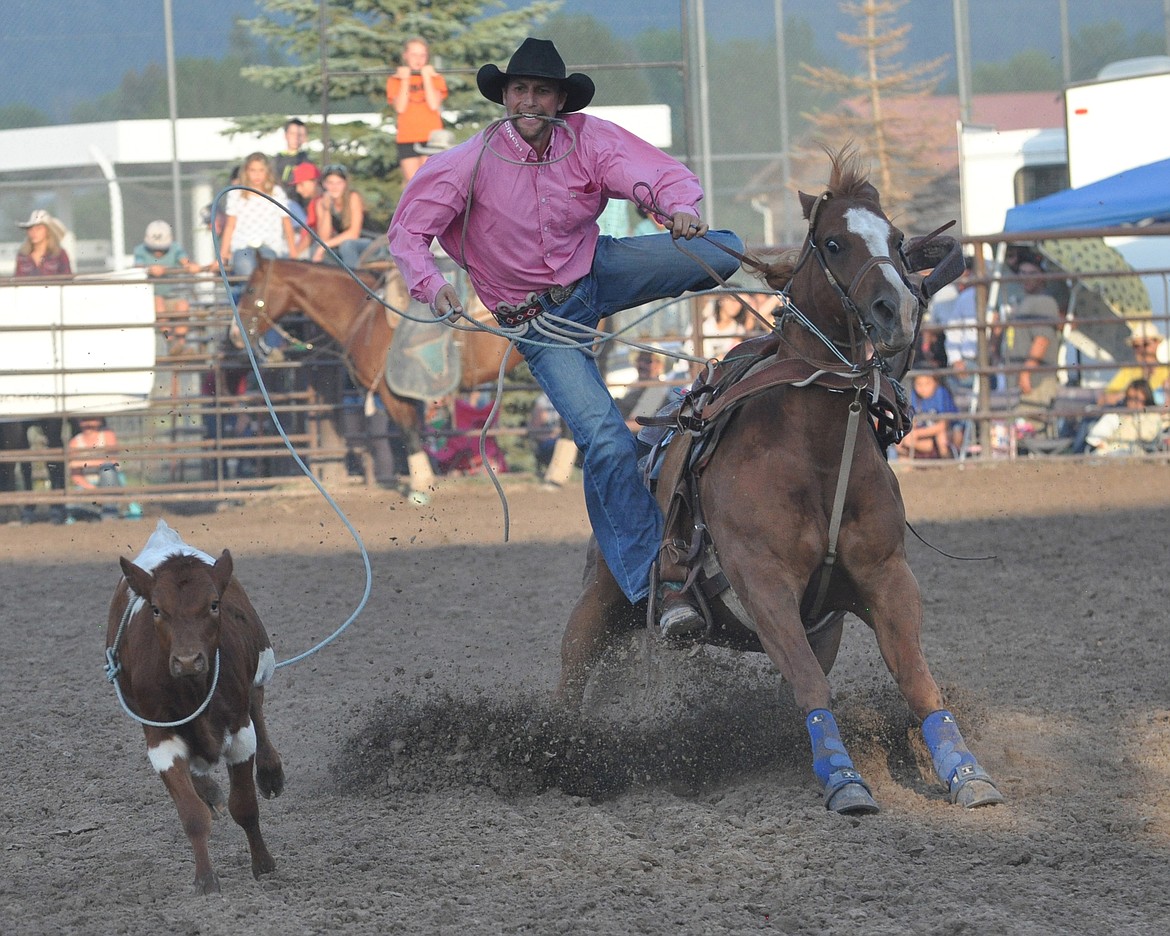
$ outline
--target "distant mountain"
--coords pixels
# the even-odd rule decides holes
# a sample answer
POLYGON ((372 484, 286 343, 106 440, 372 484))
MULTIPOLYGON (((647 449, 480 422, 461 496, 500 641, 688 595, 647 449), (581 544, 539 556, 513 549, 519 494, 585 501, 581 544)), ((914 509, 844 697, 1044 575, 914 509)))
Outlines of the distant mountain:
MULTIPOLYGON (((46 3, 4 3, 4 27, 0 34, 0 107, 20 103, 39 109, 57 121, 66 120, 76 103, 93 100, 117 88, 127 71, 141 71, 150 63, 166 64, 164 5, 159 0, 55 0, 46 3)), ((173 0, 175 56, 219 58, 227 53, 232 26, 236 19, 256 16, 259 8, 255 0, 173 0)))
MULTIPOLYGON (((67 120, 73 107, 116 89, 126 72, 165 62, 163 0, 53 0, 39 3, 4 3, 4 27, 0 35, 0 106, 22 104, 41 110, 57 121, 67 120)), ((838 31, 853 32, 855 24, 829 0, 705 0, 707 40, 771 35, 775 8, 779 3, 786 17, 799 17, 813 25, 820 51, 848 66, 855 55, 836 39, 838 31)), ((970 0, 972 54, 975 61, 1003 61, 1026 48, 1037 48, 1058 57, 1060 40, 1056 3, 1022 3, 1017 0, 970 0)), ((233 22, 260 14, 257 0, 173 0, 176 56, 219 58, 227 53, 233 22)), ((619 36, 630 37, 646 29, 675 29, 680 24, 680 0, 564 0, 562 13, 593 16, 619 36)), ((935 0, 910 0, 899 15, 913 24, 906 62, 919 62, 941 55, 951 55, 947 70, 953 69, 952 3, 935 0)), ((1159 0, 1133 0, 1124 11, 1124 28, 1131 34, 1141 30, 1163 34, 1159 0)), ((1088 23, 1118 18, 1121 13, 1110 4, 1070 4, 1073 33, 1088 23)), ((505 0, 510 7, 522 6, 525 0, 505 0)))

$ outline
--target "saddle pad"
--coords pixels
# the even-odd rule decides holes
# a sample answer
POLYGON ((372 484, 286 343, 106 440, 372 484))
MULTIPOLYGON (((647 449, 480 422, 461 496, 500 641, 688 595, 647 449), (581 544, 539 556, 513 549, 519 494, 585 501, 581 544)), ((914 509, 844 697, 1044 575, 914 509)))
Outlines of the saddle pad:
MULTIPOLYGON (((400 396, 421 400, 435 399, 456 392, 461 379, 460 349, 455 340, 455 331, 445 323, 437 321, 417 321, 403 317, 395 328, 386 361, 386 380, 391 390, 400 396)), ((418 302, 412 302, 408 313, 417 319, 430 315, 429 309, 418 302)))

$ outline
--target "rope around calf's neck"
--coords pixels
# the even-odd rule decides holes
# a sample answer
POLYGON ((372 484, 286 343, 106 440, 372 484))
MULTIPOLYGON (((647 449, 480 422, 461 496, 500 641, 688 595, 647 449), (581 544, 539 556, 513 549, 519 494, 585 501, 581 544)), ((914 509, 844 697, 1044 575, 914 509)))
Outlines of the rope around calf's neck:
POLYGON ((220 649, 216 650, 212 683, 208 693, 202 704, 190 715, 182 719, 169 722, 162 722, 145 719, 132 710, 124 698, 118 678, 121 671, 121 665, 117 658, 117 650, 129 621, 138 610, 145 606, 145 600, 131 590, 129 594, 134 596, 132 600, 128 600, 112 645, 106 649, 106 664, 105 671, 107 680, 113 684, 118 700, 125 713, 135 721, 146 726, 165 728, 179 727, 196 719, 206 710, 212 699, 217 687, 220 674, 220 649))

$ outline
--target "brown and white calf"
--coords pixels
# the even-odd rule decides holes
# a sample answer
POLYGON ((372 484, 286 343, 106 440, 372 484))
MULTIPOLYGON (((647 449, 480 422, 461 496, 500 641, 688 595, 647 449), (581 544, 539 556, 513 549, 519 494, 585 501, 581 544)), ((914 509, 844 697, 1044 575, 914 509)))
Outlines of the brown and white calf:
POLYGON ((232 556, 226 548, 217 560, 187 544, 162 520, 135 561, 120 558, 122 573, 109 610, 106 646, 115 646, 118 684, 127 707, 143 721, 167 723, 185 720, 208 699, 217 665, 220 676, 207 706, 196 718, 171 728, 143 724, 150 761, 170 793, 195 854, 197 893, 219 892, 219 882, 209 857, 208 842, 214 809, 222 809, 222 796, 209 771, 222 758, 227 764, 230 782, 228 812, 246 832, 254 877, 275 869, 275 863, 261 836, 256 788, 268 799, 282 792, 284 781, 281 758, 269 739, 263 713, 264 687, 274 672, 274 654, 263 624, 233 572, 232 556))

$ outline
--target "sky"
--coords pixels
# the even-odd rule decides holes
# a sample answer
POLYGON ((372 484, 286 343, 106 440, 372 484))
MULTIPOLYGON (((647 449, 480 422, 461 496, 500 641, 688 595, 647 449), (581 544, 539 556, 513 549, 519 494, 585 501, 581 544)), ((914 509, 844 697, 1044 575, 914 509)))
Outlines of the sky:
MULTIPOLYGON (((44 0, 36 4, 2 0, 4 27, 0 34, 0 105, 25 104, 49 114, 55 120, 66 120, 72 107, 116 89, 126 71, 142 71, 149 63, 165 64, 164 0, 44 0)), ((969 0, 973 59, 1004 60, 1024 48, 1039 47, 1055 56, 1059 54, 1058 0, 969 0)), ((708 39, 772 36, 775 11, 779 6, 787 17, 799 16, 814 25, 819 49, 831 56, 851 56, 836 38, 837 31, 853 29, 852 21, 839 12, 832 0, 691 0, 704 6, 708 39)), ((226 53, 233 21, 259 15, 257 0, 172 0, 176 56, 218 58, 226 53)), ((631 36, 647 28, 674 29, 680 24, 679 0, 564 0, 562 13, 593 15, 619 36, 631 36)), ((953 52, 952 0, 907 0, 903 15, 912 25, 907 61, 920 61, 953 52)), ((1073 31, 1096 17, 1120 17, 1131 32, 1144 27, 1161 33, 1162 0, 1118 0, 1106 5, 1093 0, 1067 0, 1073 31)), ((520 6, 527 0, 506 0, 507 6, 520 6)))

